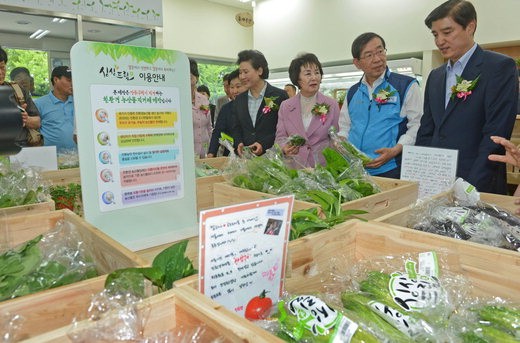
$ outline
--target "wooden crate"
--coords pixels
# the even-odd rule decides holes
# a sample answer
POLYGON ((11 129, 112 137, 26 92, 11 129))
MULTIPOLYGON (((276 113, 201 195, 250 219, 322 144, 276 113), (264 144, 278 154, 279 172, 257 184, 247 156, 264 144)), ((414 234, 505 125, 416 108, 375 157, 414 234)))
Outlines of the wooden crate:
MULTIPOLYGON (((215 175, 213 176, 197 177, 196 180, 197 209, 199 211, 212 208, 214 207, 214 189, 213 184, 222 182, 226 181, 222 175, 215 175)), ((228 157, 217 157, 215 158, 208 158, 196 161, 196 163, 204 163, 216 169, 223 170, 228 160, 228 157)))
MULTIPOLYGON (((373 219, 397 210, 415 202, 418 197, 418 183, 402 180, 378 177, 373 177, 374 182, 381 188, 382 192, 359 199, 344 203, 342 209, 353 209, 364 210, 368 213, 359 217, 366 219, 373 219)), ((219 183, 214 185, 214 206, 217 207, 263 199, 277 197, 274 195, 235 187, 227 183, 219 183)), ((293 211, 317 207, 317 204, 303 201, 295 200, 293 211)))
POLYGON ((350 221, 339 225, 333 230, 324 231, 298 239, 289 243, 289 262, 288 271, 291 275, 286 278, 286 288, 289 292, 298 293, 325 291, 325 287, 335 282, 331 279, 341 270, 347 270, 355 262, 368 259, 372 257, 430 251, 447 252, 447 264, 443 266, 453 272, 462 274, 471 282, 475 295, 499 296, 520 302, 520 254, 515 252, 428 233, 408 229, 380 222, 350 221), (340 260, 345 266, 336 265, 340 260))
MULTIPOLYGON (((156 256, 161 252, 172 245, 180 241, 169 243, 154 247, 149 248, 142 250, 136 252, 139 256, 151 264, 156 256)), ((188 243, 186 251, 185 256, 191 260, 194 266, 198 266, 199 238, 197 235, 192 237, 188 238, 188 243)))
POLYGON ((226 181, 222 175, 216 175, 212 176, 198 177, 196 179, 196 191, 197 207, 197 211, 213 208, 214 206, 214 185, 226 181))
POLYGON ((72 284, 5 301, 0 302, 0 314, 7 312, 23 316, 25 320, 20 333, 22 340, 69 324, 77 316, 84 313, 88 307, 92 294, 103 291, 106 275, 116 269, 150 265, 146 261, 117 242, 69 210, 60 210, 51 212, 22 216, 15 216, 0 218, 0 228, 6 228, 14 246, 45 233, 54 228, 57 222, 62 220, 75 226, 83 242, 88 255, 92 258, 100 275, 104 275, 72 284))
POLYGON ((224 156, 222 157, 209 158, 198 160, 197 161, 201 163, 205 163, 210 166, 214 168, 222 170, 225 166, 229 158, 224 156))
MULTIPOLYGON (((245 319, 238 316, 192 289, 183 287, 173 289, 167 292, 145 299, 138 309, 147 318, 143 332, 143 337, 152 337, 165 332, 178 332, 180 327, 185 333, 191 329, 204 326, 204 334, 199 342, 284 342, 268 334, 262 329, 256 326, 245 319)), ((29 343, 45 343, 49 342, 60 343, 71 343, 67 335, 71 326, 67 326, 35 337, 22 342, 29 343)), ((95 329, 95 323, 84 321, 79 323, 80 328, 95 329)), ((181 341, 192 341, 187 339, 181 341)))
POLYGON ((50 182, 53 185, 67 185, 73 183, 81 184, 80 172, 80 168, 69 168, 71 169, 66 169, 51 171, 43 171, 42 174, 43 179, 50 182))
MULTIPOLYGON (((439 252, 443 262, 439 267, 454 273, 464 275, 472 286, 471 290, 474 296, 496 296, 516 302, 520 302, 520 254, 515 252, 408 229, 390 224, 373 221, 363 222, 355 219, 338 225, 334 230, 326 230, 289 242, 285 284, 285 290, 292 294, 316 294, 339 293, 345 289, 342 276, 347 274, 354 263, 384 256, 401 256, 406 254, 433 251, 439 252)), ((198 289, 198 277, 195 275, 175 282, 176 287, 198 289)), ((275 340, 274 335, 264 332, 262 338, 275 340)))
POLYGON ((43 202, 25 205, 9 207, 7 208, 0 208, 0 218, 4 216, 19 215, 25 215, 30 214, 43 213, 55 210, 55 202, 49 198, 48 200, 43 202))
MULTIPOLYGON (((513 213, 520 207, 520 205, 515 205, 514 202, 517 197, 507 196, 488 193, 480 193, 480 197, 482 201, 486 203, 495 205, 501 208, 509 211, 513 213)), ((387 223, 404 227, 408 227, 409 217, 410 219, 410 214, 413 210, 414 204, 412 204, 403 208, 375 219, 375 221, 387 223)), ((446 196, 446 193, 442 193, 434 197, 441 197, 446 196)))

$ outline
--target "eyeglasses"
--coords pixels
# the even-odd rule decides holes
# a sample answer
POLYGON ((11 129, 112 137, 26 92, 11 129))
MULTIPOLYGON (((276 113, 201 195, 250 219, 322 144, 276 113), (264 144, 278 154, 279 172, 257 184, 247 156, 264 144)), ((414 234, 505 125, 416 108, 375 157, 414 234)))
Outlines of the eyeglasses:
POLYGON ((373 52, 369 52, 365 53, 362 57, 358 58, 361 60, 364 59, 370 61, 374 59, 376 57, 382 57, 386 56, 386 52, 387 52, 386 48, 381 48, 373 52))

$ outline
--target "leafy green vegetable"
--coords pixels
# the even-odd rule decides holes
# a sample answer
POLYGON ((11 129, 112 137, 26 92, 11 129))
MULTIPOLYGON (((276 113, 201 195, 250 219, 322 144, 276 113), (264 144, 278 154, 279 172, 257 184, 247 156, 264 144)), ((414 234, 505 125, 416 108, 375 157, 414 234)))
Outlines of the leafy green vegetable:
POLYGON ((352 156, 361 160, 364 166, 365 165, 373 160, 370 157, 361 151, 351 143, 347 141, 342 141, 341 143, 348 153, 352 155, 352 156))
POLYGON ((144 296, 144 283, 145 279, 150 281, 155 286, 157 286, 160 292, 173 288, 173 282, 186 277, 197 273, 193 266, 192 262, 185 256, 188 240, 183 240, 167 248, 157 255, 152 263, 152 267, 146 268, 127 268, 117 270, 108 275, 105 284, 105 288, 114 291, 127 291, 139 296, 144 296))
POLYGON ((293 146, 302 146, 305 144, 306 140, 305 138, 299 135, 292 135, 288 137, 288 144, 292 145, 293 146))
POLYGON ((372 329, 381 340, 387 339, 392 342, 413 342, 408 336, 397 329, 371 309, 369 303, 371 299, 357 292, 345 292, 341 294, 341 299, 346 310, 347 316, 358 319, 358 323, 363 326, 372 329))
MULTIPOLYGON (((280 324, 280 329, 277 333, 278 337, 283 339, 288 342, 320 342, 325 343, 335 341, 334 338, 337 334, 342 335, 338 332, 340 321, 346 317, 351 320, 341 311, 330 308, 326 316, 332 315, 337 316, 333 325, 330 329, 316 328, 317 333, 312 332, 307 321, 312 321, 315 314, 320 316, 311 309, 307 310, 307 318, 298 310, 299 314, 303 316, 299 320, 297 315, 293 314, 290 310, 286 309, 285 301, 280 301, 277 306, 278 311, 273 318, 277 318, 280 324)), ((380 341, 377 338, 359 326, 349 341, 355 343, 375 343, 380 341)), ((343 341, 341 339, 337 341, 343 341)))
POLYGON ((222 171, 218 169, 211 166, 204 162, 200 163, 197 163, 195 169, 196 178, 197 177, 201 177, 217 175, 221 175, 222 171))
POLYGON ((42 234, 25 243, 16 249, 10 250, 0 256, 0 301, 30 294, 40 291, 68 284, 98 275, 93 267, 88 267, 86 271, 70 270, 65 266, 56 260, 44 261, 38 244, 42 238, 42 234))

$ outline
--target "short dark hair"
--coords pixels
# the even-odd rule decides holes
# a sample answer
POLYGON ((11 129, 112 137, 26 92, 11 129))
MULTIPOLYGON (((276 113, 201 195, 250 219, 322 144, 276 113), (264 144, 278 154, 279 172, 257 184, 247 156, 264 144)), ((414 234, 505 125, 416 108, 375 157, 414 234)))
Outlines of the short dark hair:
POLYGON ((351 47, 351 51, 353 58, 358 59, 361 57, 361 52, 364 48, 371 40, 375 38, 379 38, 382 42, 384 48, 386 49, 386 43, 384 39, 379 35, 375 33, 371 32, 367 32, 358 36, 353 42, 351 47))
POLYGON ((210 96, 210 92, 209 88, 205 85, 199 85, 197 88, 197 90, 200 94, 200 92, 204 92, 208 94, 208 96, 210 96))
POLYGON ((258 70, 261 67, 263 71, 260 77, 265 80, 269 77, 269 70, 267 61, 264 55, 260 51, 256 50, 244 50, 238 53, 238 58, 236 62, 237 65, 243 62, 249 61, 254 69, 258 70))
POLYGON ((286 84, 284 87, 289 87, 293 88, 294 92, 295 91, 297 90, 295 85, 291 83, 286 84))
POLYGON ((25 67, 15 67, 10 73, 10 79, 11 81, 15 79, 19 74, 25 74, 30 78, 31 76, 30 71, 25 67))
POLYGON ((425 22, 426 26, 431 29, 433 22, 444 18, 449 17, 453 19, 456 23, 460 25, 465 29, 470 22, 477 20, 477 16, 476 11, 472 3, 468 1, 462 0, 449 0, 440 5, 436 8, 426 17, 425 22))
POLYGON ((229 82, 234 79, 239 78, 239 69, 236 69, 231 72, 232 73, 227 74, 228 76, 228 78, 229 82))
POLYGON ((229 82, 230 79, 229 78, 230 74, 228 73, 226 73, 222 78, 223 82, 229 82))
POLYGON ((0 62, 2 62, 2 61, 6 63, 8 62, 8 58, 7 53, 1 46, 0 49, 0 62))
POLYGON ((195 76, 198 77, 199 77, 199 74, 197 62, 194 59, 190 58, 189 58, 190 68, 190 73, 195 76))
POLYGON ((311 65, 316 65, 319 69, 320 74, 323 75, 323 71, 322 66, 316 55, 311 53, 306 53, 299 55, 294 59, 291 62, 288 70, 290 79, 292 83, 300 88, 299 81, 299 76, 302 66, 311 65))

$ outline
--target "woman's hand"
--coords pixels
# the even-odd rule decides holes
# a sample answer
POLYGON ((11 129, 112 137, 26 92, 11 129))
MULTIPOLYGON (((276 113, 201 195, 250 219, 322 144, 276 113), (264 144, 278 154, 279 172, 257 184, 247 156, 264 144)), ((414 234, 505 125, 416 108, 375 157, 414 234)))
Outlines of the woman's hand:
POLYGON ((284 155, 290 156, 297 155, 299 151, 299 148, 300 147, 289 144, 287 144, 282 147, 282 151, 284 155))
POLYGON ((488 159, 492 161, 503 162, 511 164, 517 167, 520 167, 520 149, 510 141, 502 137, 496 136, 490 136, 491 140, 497 144, 504 146, 506 153, 505 155, 492 154, 488 156, 488 159))

